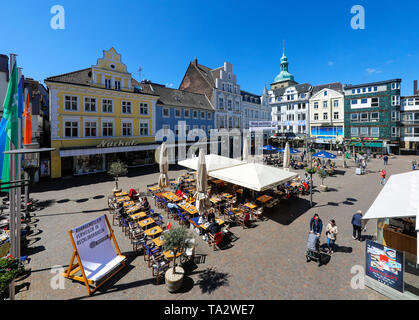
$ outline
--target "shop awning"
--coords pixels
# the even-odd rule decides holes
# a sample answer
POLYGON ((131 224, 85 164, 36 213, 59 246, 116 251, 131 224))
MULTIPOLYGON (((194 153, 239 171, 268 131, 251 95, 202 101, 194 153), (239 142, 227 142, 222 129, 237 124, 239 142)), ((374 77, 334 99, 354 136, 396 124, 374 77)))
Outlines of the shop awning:
MULTIPOLYGON (((406 217, 417 217, 419 206, 419 171, 414 171, 401 174, 391 175, 387 182, 363 218, 364 219, 393 218, 406 217)), ((416 229, 419 229, 418 224, 416 229)))
POLYGON ((292 180, 299 175, 297 173, 288 171, 270 166, 257 163, 248 163, 244 164, 222 169, 210 171, 209 176, 256 191, 264 191, 275 187, 280 184, 292 180))
POLYGON ((59 152, 61 157, 81 156, 86 155, 106 154, 113 153, 129 152, 138 151, 155 150, 161 145, 157 144, 152 144, 150 145, 125 146, 118 147, 98 148, 97 147, 93 148, 68 149, 60 150, 59 152))
MULTIPOLYGON (((384 145, 380 142, 366 142, 365 144, 364 142, 364 147, 373 147, 382 148, 383 146, 384 145)), ((352 142, 348 145, 351 146, 362 147, 362 144, 358 142, 352 142)))

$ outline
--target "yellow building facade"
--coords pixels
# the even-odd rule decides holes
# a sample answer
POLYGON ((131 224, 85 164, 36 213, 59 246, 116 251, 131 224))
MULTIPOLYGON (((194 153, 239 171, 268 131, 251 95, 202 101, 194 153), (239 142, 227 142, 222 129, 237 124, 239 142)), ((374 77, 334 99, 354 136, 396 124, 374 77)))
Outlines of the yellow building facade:
POLYGON ((133 79, 126 66, 121 60, 121 56, 112 48, 103 52, 103 57, 97 60, 97 64, 85 69, 47 78, 45 82, 49 89, 50 108, 51 146, 56 149, 51 155, 51 178, 57 178, 67 175, 77 175, 105 171, 110 162, 120 159, 130 166, 148 165, 154 162, 154 150, 158 147, 155 143, 155 112, 158 96, 133 79))

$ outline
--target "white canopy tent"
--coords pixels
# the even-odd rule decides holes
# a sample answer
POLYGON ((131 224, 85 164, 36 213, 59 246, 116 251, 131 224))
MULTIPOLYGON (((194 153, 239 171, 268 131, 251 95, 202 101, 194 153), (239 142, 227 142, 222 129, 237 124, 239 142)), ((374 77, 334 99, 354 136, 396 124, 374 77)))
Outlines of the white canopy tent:
MULTIPOLYGON (((419 171, 409 172, 390 176, 387 182, 363 218, 364 219, 378 219, 412 217, 416 217, 416 230, 419 231, 419 171)), ((418 236, 418 248, 419 246, 419 234, 418 236)), ((418 257, 418 265, 419 263, 419 254, 418 257)))
MULTIPOLYGON (((231 167, 244 164, 245 162, 239 160, 213 154, 208 154, 210 155, 205 155, 205 161, 207 169, 207 173, 219 169, 231 167)), ((178 161, 179 165, 192 169, 196 171, 198 170, 198 157, 194 157, 184 160, 178 161)))
POLYGON ((282 183, 288 182, 299 175, 296 173, 280 169, 270 166, 257 163, 247 163, 244 164, 212 171, 208 174, 212 177, 256 191, 264 191, 272 188, 282 183))

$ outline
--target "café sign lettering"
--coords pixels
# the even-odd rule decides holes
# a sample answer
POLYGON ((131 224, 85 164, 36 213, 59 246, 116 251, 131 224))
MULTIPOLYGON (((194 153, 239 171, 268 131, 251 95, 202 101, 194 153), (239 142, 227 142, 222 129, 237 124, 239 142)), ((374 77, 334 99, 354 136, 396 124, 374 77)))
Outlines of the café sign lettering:
POLYGON ((102 140, 101 143, 96 146, 98 148, 118 147, 130 146, 134 146, 138 144, 135 140, 129 140, 125 141, 119 140, 120 141, 112 140, 102 140))

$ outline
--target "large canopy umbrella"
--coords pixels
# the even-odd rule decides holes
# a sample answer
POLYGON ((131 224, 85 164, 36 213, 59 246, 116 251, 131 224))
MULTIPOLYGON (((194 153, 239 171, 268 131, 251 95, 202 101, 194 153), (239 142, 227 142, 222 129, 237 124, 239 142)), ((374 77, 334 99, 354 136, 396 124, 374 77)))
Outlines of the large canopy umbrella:
MULTIPOLYGON (((298 150, 293 148, 289 148, 289 153, 291 154, 295 154, 300 153, 302 152, 298 150)), ((279 152, 283 153, 284 151, 285 153, 285 149, 279 149, 279 152)))
POLYGON ((166 144, 167 143, 163 142, 160 148, 159 161, 159 167, 160 171, 159 182, 158 181, 159 188, 163 189, 167 187, 168 187, 169 183, 168 173, 169 165, 167 151, 166 144))
POLYGON ((196 207, 200 215, 204 214, 207 209, 209 205, 209 200, 207 194, 207 179, 208 181, 207 171, 204 152, 200 148, 198 159, 197 182, 197 192, 195 193, 196 203, 196 207))
POLYGON ((243 161, 247 162, 248 158, 249 149, 248 144, 248 140, 246 136, 243 140, 243 156, 242 154, 243 161))
POLYGON ((312 155, 312 157, 323 158, 331 159, 335 159, 337 156, 324 150, 321 151, 312 155))
POLYGON ((270 151, 274 152, 273 151, 277 152, 278 150, 279 149, 275 147, 270 145, 266 145, 262 147, 259 147, 265 151, 270 151))
POLYGON ((287 141, 285 148, 283 160, 283 167, 285 170, 289 170, 290 160, 290 149, 289 144, 287 141))

